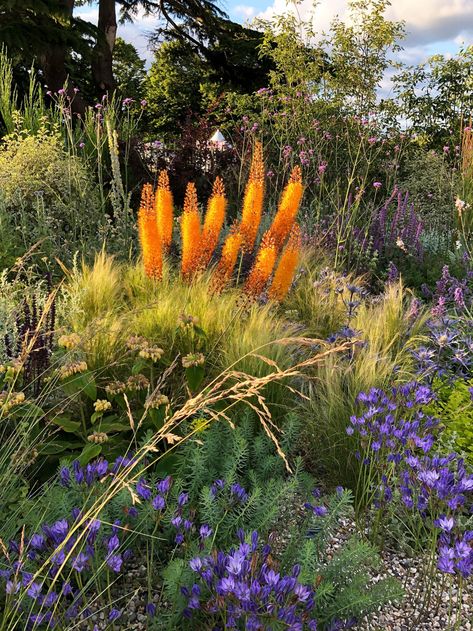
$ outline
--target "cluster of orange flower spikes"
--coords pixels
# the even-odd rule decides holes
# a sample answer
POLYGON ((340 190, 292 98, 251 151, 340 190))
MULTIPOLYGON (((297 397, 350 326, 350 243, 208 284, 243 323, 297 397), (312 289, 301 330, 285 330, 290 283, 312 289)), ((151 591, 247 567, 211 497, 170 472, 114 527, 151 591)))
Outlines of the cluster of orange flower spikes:
MULTIPOLYGON (((295 167, 281 196, 277 211, 269 230, 264 235, 244 287, 247 294, 256 298, 269 286, 268 295, 271 300, 283 301, 290 287, 300 258, 301 240, 300 228, 295 222, 303 194, 301 167, 295 167)), ((183 277, 189 280, 199 271, 207 268, 216 249, 225 220, 227 202, 223 181, 216 177, 203 224, 200 217, 196 188, 193 183, 188 183, 181 220, 181 272, 183 277)), ((253 250, 262 217, 264 194, 264 167, 262 145, 257 141, 254 150, 249 179, 245 192, 241 221, 234 224, 224 242, 221 255, 213 275, 213 287, 219 291, 229 282, 234 272, 240 252, 248 253, 253 250)), ((150 184, 144 185, 138 219, 139 233, 145 273, 152 278, 161 278, 163 253, 168 252, 171 245, 173 230, 173 201, 167 173, 163 170, 159 176, 158 185, 155 195, 150 184)))
POLYGON ((172 242, 174 213, 173 212, 173 198, 169 183, 169 178, 166 170, 162 170, 159 175, 158 182, 158 186, 155 195, 155 205, 156 219, 163 248, 165 252, 169 251, 172 242))
POLYGON ((264 192, 264 177, 265 171, 264 166, 262 142, 256 142, 254 149, 248 182, 245 191, 240 225, 240 229, 243 239, 243 246, 246 251, 251 251, 254 245, 260 224, 263 210, 264 192))
POLYGON ((200 264, 201 232, 200 214, 199 214, 197 193, 195 184, 191 182, 187 186, 184 203, 184 210, 181 219, 181 241, 182 245, 181 268, 182 275, 186 278, 190 279, 199 268, 200 264))
POLYGON ((155 201, 152 187, 149 183, 143 187, 140 207, 138 215, 138 229, 144 267, 146 275, 152 278, 160 279, 162 274, 162 245, 155 214, 155 201))

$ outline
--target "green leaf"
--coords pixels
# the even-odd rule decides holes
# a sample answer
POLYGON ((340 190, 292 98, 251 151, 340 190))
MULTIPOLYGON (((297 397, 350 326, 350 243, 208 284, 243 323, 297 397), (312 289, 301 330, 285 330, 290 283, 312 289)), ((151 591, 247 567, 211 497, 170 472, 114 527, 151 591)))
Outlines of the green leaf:
POLYGON ((135 375, 141 373, 143 369, 149 367, 149 365, 148 361, 144 358, 138 357, 132 367, 132 374, 135 375))
POLYGON ((196 325, 194 325, 193 328, 195 333, 200 337, 204 339, 207 339, 207 336, 204 330, 200 327, 196 325))
POLYGON ((36 405, 32 403, 26 402, 20 406, 16 406, 12 409, 11 414, 20 417, 28 417, 37 418, 45 415, 45 413, 43 409, 36 405))
POLYGON ((153 427, 157 430, 161 429, 164 424, 166 411, 166 405, 162 405, 158 408, 150 408, 148 411, 148 418, 152 423, 153 427))
POLYGON ((92 424, 93 424, 103 416, 103 412, 95 412, 91 415, 90 420, 92 424))
POLYGON ((90 443, 84 447, 79 457, 79 462, 81 466, 87 465, 90 461, 101 453, 102 449, 102 445, 98 444, 90 443))
POLYGON ((130 425, 125 423, 115 422, 112 421, 110 422, 103 421, 100 425, 100 431, 106 433, 127 431, 131 431, 130 425))
POLYGON ((87 397, 95 401, 97 397, 97 391, 94 376, 90 371, 88 371, 70 377, 62 381, 62 386, 67 395, 72 395, 83 392, 87 397))
POLYGON ((66 432, 71 433, 80 432, 80 426, 81 428, 80 422, 71 420, 69 416, 58 416, 50 420, 51 422, 59 426, 66 432))
POLYGON ((204 366, 198 365, 200 366, 193 366, 186 368, 186 376, 189 387, 192 392, 196 391, 202 382, 205 374, 204 366))
POLYGON ((83 446, 83 443, 77 442, 73 442, 57 440, 58 441, 51 441, 39 447, 39 453, 43 455, 55 455, 63 452, 67 450, 74 450, 79 448, 83 446))

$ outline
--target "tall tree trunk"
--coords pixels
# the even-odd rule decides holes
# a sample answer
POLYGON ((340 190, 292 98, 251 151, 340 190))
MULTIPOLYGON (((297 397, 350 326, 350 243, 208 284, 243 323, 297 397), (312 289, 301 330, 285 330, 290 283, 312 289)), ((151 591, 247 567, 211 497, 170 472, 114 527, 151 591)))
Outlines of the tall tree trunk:
POLYGON ((92 70, 94 81, 99 91, 103 94, 114 90, 116 86, 113 74, 112 63, 112 57, 117 31, 117 25, 115 0, 100 0, 99 5, 98 28, 99 33, 97 42, 94 48, 92 62, 92 70))
MULTIPOLYGON (((55 42, 50 44, 45 43, 44 51, 39 60, 44 74, 45 82, 51 92, 56 92, 64 87, 68 82, 68 74, 66 68, 67 47, 61 43, 55 42)), ((67 88, 68 95, 71 99, 73 111, 80 114, 85 111, 86 105, 84 101, 80 95, 74 93, 73 86, 69 84, 67 88)), ((75 0, 58 0, 58 4, 63 11, 66 19, 72 19, 75 0)))

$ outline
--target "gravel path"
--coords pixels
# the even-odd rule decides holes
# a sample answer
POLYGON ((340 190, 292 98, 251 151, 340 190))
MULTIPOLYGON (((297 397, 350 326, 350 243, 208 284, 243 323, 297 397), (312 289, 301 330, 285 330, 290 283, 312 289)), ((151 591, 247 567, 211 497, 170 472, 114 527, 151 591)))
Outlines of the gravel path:
MULTIPOLYGON (((437 572, 430 586, 431 592, 430 605, 422 610, 422 603, 426 601, 429 587, 423 577, 423 572, 427 562, 421 558, 412 558, 398 551, 385 550, 381 555, 382 567, 379 573, 372 575, 372 582, 376 583, 385 578, 394 577, 402 584, 405 596, 400 602, 385 605, 376 613, 372 614, 353 628, 357 631, 431 631, 435 630, 448 631, 473 631, 473 583, 463 583, 460 607, 458 588, 447 581, 445 574, 437 572)), ((355 523, 350 520, 343 520, 340 524, 340 530, 330 543, 328 553, 336 552, 356 531, 355 523)))

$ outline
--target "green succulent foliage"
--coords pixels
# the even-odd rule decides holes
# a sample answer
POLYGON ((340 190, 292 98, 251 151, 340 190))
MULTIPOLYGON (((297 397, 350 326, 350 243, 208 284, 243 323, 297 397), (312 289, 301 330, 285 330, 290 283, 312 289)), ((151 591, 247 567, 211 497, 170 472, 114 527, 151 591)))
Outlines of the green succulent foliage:
POLYGON ((446 428, 445 437, 446 441, 453 440, 456 449, 465 455, 472 464, 473 462, 473 398, 470 390, 473 386, 473 379, 469 380, 457 380, 452 384, 446 383, 441 385, 438 390, 438 401, 434 408, 434 414, 441 419, 446 428))
MULTIPOLYGON (((197 434, 196 440, 190 440, 183 450, 178 469, 178 474, 192 498, 201 492, 202 487, 208 486, 217 479, 223 479, 230 485, 238 481, 244 488, 250 488, 253 484, 263 486, 267 485, 271 479, 284 479, 287 475, 287 470, 272 441, 261 429, 259 422, 251 413, 243 413, 235 422, 235 428, 224 422, 213 424, 208 430, 197 434)), ((285 426, 280 442, 281 449, 289 459, 296 462, 296 470, 299 466, 294 452, 301 421, 295 416, 288 416, 285 420, 285 426)), ((309 477, 305 475, 305 482, 308 483, 309 477)))

